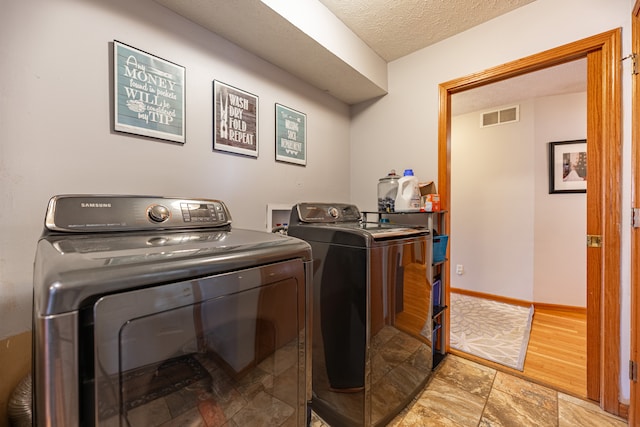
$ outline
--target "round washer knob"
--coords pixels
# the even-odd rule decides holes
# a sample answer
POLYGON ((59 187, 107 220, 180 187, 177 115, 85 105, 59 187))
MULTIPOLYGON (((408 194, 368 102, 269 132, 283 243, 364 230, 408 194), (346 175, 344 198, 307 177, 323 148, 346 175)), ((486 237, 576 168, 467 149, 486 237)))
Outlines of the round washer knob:
POLYGON ((328 210, 329 215, 333 218, 338 218, 339 214, 338 208, 332 207, 328 210))
POLYGON ((168 208, 162 205, 152 205, 148 210, 148 216, 150 220, 154 222, 159 223, 166 221, 170 216, 170 212, 168 208))

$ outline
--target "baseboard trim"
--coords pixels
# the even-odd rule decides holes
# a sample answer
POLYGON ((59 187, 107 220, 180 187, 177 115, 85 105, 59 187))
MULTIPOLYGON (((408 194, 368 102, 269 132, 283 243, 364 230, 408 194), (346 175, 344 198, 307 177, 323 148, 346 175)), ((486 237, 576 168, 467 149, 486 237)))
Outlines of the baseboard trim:
POLYGON ((619 409, 618 416, 628 421, 629 417, 629 405, 619 402, 619 409))
POLYGON ((545 303, 539 303, 533 302, 534 306, 537 310, 539 308, 541 309, 554 310, 586 315, 587 311, 586 307, 581 307, 562 305, 553 304, 545 303))
POLYGON ((450 292, 475 297, 482 298, 499 302, 507 303, 515 305, 528 307, 532 305, 532 302, 517 299, 485 293, 463 289, 455 288, 450 288, 450 292))
POLYGON ((580 307, 563 305, 528 301, 480 292, 457 288, 450 288, 450 292, 475 297, 521 306, 528 307, 533 305, 535 309, 541 309, 556 310, 581 314, 586 315, 587 310, 586 307, 580 307))

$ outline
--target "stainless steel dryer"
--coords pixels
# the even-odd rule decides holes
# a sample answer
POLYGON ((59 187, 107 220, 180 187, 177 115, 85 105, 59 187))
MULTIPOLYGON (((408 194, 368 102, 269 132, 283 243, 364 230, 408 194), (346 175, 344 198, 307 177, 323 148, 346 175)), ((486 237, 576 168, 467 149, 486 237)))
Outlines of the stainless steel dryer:
POLYGON ((34 426, 93 426, 224 425, 258 426, 305 425, 310 389, 310 338, 306 320, 310 294, 311 254, 309 245, 301 240, 277 234, 231 228, 231 216, 223 201, 153 197, 73 195, 52 197, 47 208, 44 234, 38 243, 35 260, 33 330, 34 426))
POLYGON ((301 203, 293 207, 287 235, 298 237, 311 244, 314 261, 313 298, 313 387, 312 409, 332 426, 384 426, 399 413, 424 386, 433 371, 429 313, 431 289, 429 272, 432 246, 430 230, 363 222, 357 206, 337 203, 301 203))

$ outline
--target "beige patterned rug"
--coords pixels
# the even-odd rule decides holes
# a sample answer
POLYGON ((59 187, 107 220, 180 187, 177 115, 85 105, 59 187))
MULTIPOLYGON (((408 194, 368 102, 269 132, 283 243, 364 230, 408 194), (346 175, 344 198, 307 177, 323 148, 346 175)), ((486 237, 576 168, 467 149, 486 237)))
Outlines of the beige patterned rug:
POLYGON ((450 313, 451 317, 450 340, 451 347, 464 352, 522 371, 528 344, 534 310, 533 306, 525 307, 454 293, 450 293, 450 313))

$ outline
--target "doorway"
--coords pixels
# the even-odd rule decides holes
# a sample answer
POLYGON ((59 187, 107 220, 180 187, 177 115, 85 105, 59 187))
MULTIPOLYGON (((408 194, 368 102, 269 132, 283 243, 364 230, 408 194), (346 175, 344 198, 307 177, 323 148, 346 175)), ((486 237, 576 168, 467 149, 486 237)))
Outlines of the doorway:
MULTIPOLYGON (((491 361, 501 360, 515 370, 511 373, 582 398, 586 397, 586 251, 584 243, 586 224, 586 193, 560 193, 562 188, 549 192, 549 142, 586 139, 586 121, 587 61, 583 58, 452 95, 450 227, 456 243, 450 251, 452 304, 451 311, 451 350, 454 354, 464 348, 491 361), (476 311, 460 318, 461 303, 475 301, 481 306, 501 307, 501 303, 514 304, 525 323, 532 301, 536 304, 529 335, 525 326, 517 322, 523 334, 506 334, 513 339, 512 350, 504 339, 487 348, 485 338, 476 346, 479 334, 496 332, 494 328, 476 330, 462 318, 477 316, 476 311), (527 340, 529 345, 522 348, 520 339, 527 340), (497 110, 499 120, 491 121, 497 110), (503 359, 506 351, 513 359, 503 359)), ((557 143, 561 148, 577 146, 557 143)), ((560 173, 560 185, 565 184, 560 173)), ((494 316, 486 316, 487 323, 494 316)), ((495 328, 505 328, 499 323, 495 328)))
MULTIPOLYGON (((620 56, 621 30, 617 29, 455 80, 443 83, 439 86, 440 100, 438 142, 439 185, 441 201, 445 209, 450 209, 451 182, 451 96, 456 93, 583 58, 587 59, 587 179, 590 184, 587 196, 587 235, 600 236, 601 246, 587 247, 587 397, 598 402, 603 409, 614 414, 619 414, 620 329, 619 325, 620 251, 620 126, 620 56)), ((449 297, 450 269, 445 270, 446 302, 450 303, 449 297)), ((447 329, 444 336, 450 336, 447 329)))

